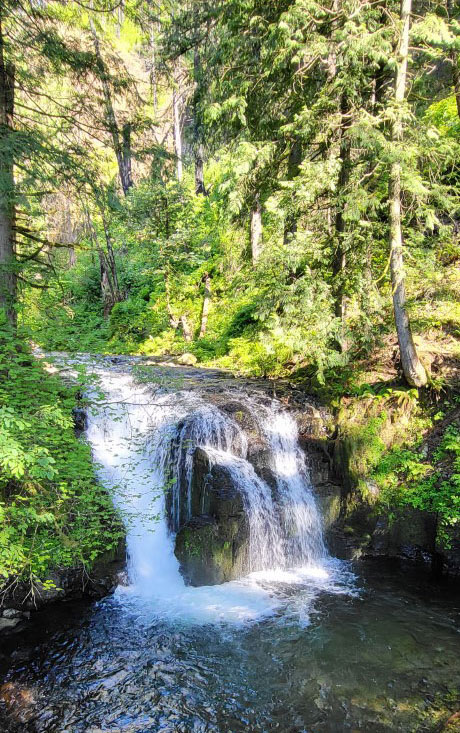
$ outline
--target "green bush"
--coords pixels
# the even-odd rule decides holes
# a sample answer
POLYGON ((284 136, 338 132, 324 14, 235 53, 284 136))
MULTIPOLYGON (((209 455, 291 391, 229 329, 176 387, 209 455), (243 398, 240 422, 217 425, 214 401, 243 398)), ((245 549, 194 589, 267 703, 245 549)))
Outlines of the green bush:
POLYGON ((46 373, 43 366, 5 326, 0 331, 0 584, 5 587, 18 580, 26 580, 33 584, 38 580, 45 581, 52 569, 81 566, 88 570, 102 553, 115 548, 122 534, 121 524, 107 492, 96 480, 89 445, 75 436, 72 415, 78 389, 65 387, 59 378, 46 373))

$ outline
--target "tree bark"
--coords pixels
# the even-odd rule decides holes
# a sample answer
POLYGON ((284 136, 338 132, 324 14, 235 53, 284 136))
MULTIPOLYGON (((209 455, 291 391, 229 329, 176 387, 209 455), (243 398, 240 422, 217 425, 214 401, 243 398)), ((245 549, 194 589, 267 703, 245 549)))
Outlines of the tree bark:
MULTIPOLYGON (((394 316, 398 339, 402 369, 407 382, 412 386, 419 387, 427 384, 427 373, 418 356, 410 326, 406 302, 401 215, 401 165, 398 159, 391 164, 389 183, 390 254, 390 267, 394 316)), ((394 143, 401 143, 403 136, 403 115, 402 106, 405 98, 408 57, 410 19, 412 6, 412 0, 401 0, 401 33, 397 50, 394 101, 395 99, 395 113, 392 128, 392 139, 394 143)))
POLYGON ((183 332, 185 341, 187 342, 191 342, 193 340, 193 336, 191 328, 186 315, 184 314, 180 316, 180 321, 182 328, 183 332))
POLYGON ((253 265, 256 264, 262 251, 262 211, 259 196, 257 195, 254 205, 251 211, 250 230, 252 261, 253 265))
POLYGON ((0 166, 0 309, 4 309, 7 318, 12 326, 16 327, 16 304, 17 294, 16 261, 14 228, 15 218, 14 191, 14 175, 13 171, 14 161, 12 147, 8 141, 13 129, 14 103, 14 68, 5 57, 4 40, 1 15, 0 16, 0 139, 1 143, 0 166))
POLYGON ((107 223, 101 202, 97 201, 101 215, 104 233, 106 247, 105 251, 101 245, 89 211, 85 210, 89 235, 98 254, 100 269, 100 280, 101 292, 104 310, 104 316, 108 317, 114 305, 123 300, 123 296, 120 290, 114 250, 107 223))
POLYGON ((176 161, 176 170, 178 182, 181 182, 183 178, 182 145, 182 117, 180 103, 180 89, 176 88, 178 83, 176 80, 173 92, 173 123, 174 141, 176 161))
POLYGON ((102 85, 104 99, 105 113, 105 122, 112 139, 112 143, 117 162, 120 180, 124 195, 128 194, 129 190, 133 184, 132 178, 131 161, 131 148, 130 139, 131 127, 128 122, 123 126, 121 134, 114 110, 109 80, 109 76, 101 53, 100 44, 95 25, 92 19, 90 19, 90 26, 93 37, 96 61, 96 65, 102 85))
POLYGON ((211 301, 211 278, 208 272, 204 274, 203 280, 205 289, 204 294, 199 335, 199 339, 204 338, 206 332, 209 313, 211 301))

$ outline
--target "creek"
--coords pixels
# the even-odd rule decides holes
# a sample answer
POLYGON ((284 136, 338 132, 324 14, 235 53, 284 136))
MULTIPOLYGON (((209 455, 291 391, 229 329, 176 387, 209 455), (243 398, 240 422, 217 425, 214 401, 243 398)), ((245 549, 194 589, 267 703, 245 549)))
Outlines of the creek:
POLYGON ((89 733, 281 731, 285 733, 420 731, 436 730, 436 706, 460 683, 459 658, 458 598, 454 593, 384 563, 351 564, 330 555, 323 539, 322 524, 305 456, 298 443, 296 423, 284 406, 262 389, 201 370, 141 366, 133 359, 84 361, 97 378, 104 398, 90 411, 87 432, 101 482, 110 487, 127 531, 127 570, 114 594, 97 603, 70 603, 39 611, 25 630, 7 639, 3 696, 8 708, 0 708, 5 731, 89 733), (218 585, 187 586, 174 550, 175 535, 194 514, 194 458, 197 448, 205 451, 210 467, 218 465, 241 495, 248 529, 242 577, 218 585), (271 476, 258 470, 250 456, 256 428, 271 476), (252 422, 244 427, 225 406, 243 404, 252 422))

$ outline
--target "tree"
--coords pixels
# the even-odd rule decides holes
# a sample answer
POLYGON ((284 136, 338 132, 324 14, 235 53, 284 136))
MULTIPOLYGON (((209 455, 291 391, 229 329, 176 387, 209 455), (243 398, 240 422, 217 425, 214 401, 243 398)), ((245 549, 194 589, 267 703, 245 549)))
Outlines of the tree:
POLYGON ((100 42, 94 21, 91 17, 90 20, 90 26, 94 44, 97 72, 102 85, 105 113, 105 123, 111 137, 113 147, 116 157, 121 185, 125 197, 133 185, 132 174, 131 151, 131 122, 125 122, 120 131, 113 104, 110 82, 110 75, 106 68, 101 51, 100 42))
POLYGON ((0 7, 0 308, 3 308, 10 323, 14 326, 16 322, 16 275, 15 252, 15 239, 14 230, 15 218, 13 158, 13 143, 14 87, 14 67, 7 55, 3 30, 3 15, 0 7))
MULTIPOLYGON (((424 386, 428 379, 426 371, 418 356, 411 329, 406 301, 402 227, 401 222, 401 164, 396 151, 396 158, 390 167, 389 182, 390 255, 391 283, 394 315, 403 372, 408 384, 418 387, 424 386)), ((401 24, 400 37, 397 47, 394 98, 394 119, 391 129, 392 140, 399 148, 403 141, 403 120, 408 58, 409 34, 412 0, 402 0, 400 20, 401 24)))

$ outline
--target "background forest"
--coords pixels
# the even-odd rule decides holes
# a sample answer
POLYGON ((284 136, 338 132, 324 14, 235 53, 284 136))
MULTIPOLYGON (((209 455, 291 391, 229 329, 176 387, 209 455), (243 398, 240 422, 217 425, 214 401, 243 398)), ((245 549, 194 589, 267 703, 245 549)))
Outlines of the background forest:
MULTIPOLYGON (((294 378, 338 409, 340 431, 360 447, 353 469, 357 483, 372 471, 386 490, 386 503, 405 502, 438 512, 442 528, 456 523, 459 507, 458 356, 459 305, 460 11, 454 0, 329 0, 325 3, 312 0, 86 0, 3 0, 0 13, 0 305, 3 350, 0 419, 5 449, 0 454, 5 520, 2 537, 4 577, 42 574, 53 553, 53 539, 83 500, 89 502, 60 562, 91 562, 101 548, 81 539, 105 532, 101 546, 117 542, 117 519, 98 493, 90 469, 82 479, 78 467, 56 463, 63 423, 68 428, 72 400, 49 382, 27 351, 31 342, 49 350, 183 356, 183 362, 225 367, 244 375, 294 378), (437 423, 443 426, 431 453, 419 452, 425 434, 437 423), (102 518, 98 529, 85 520, 89 516, 102 518), (67 487, 63 496, 56 488, 61 478, 67 487)), ((89 454, 79 449, 80 466, 88 467, 89 454)))

